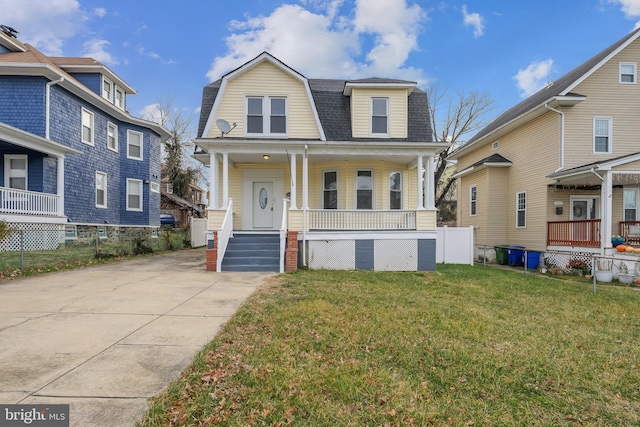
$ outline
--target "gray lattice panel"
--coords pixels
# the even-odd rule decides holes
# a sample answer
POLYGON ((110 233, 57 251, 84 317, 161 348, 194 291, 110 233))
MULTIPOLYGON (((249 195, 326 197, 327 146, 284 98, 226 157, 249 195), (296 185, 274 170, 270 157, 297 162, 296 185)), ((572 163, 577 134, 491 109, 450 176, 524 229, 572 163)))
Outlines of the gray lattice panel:
POLYGON ((8 223, 14 231, 0 246, 0 251, 20 251, 21 247, 26 251, 49 250, 53 250, 58 248, 61 241, 64 241, 64 226, 57 224, 12 223, 8 223), (21 239, 24 239, 24 243, 21 246, 21 239))
POLYGON ((416 271, 418 262, 417 240, 413 239, 399 239, 397 240, 376 240, 374 243, 374 269, 377 271, 416 271))
POLYGON ((308 247, 309 251, 308 258, 308 264, 310 268, 317 269, 344 270, 355 270, 355 240, 330 240, 328 241, 309 241, 308 247))

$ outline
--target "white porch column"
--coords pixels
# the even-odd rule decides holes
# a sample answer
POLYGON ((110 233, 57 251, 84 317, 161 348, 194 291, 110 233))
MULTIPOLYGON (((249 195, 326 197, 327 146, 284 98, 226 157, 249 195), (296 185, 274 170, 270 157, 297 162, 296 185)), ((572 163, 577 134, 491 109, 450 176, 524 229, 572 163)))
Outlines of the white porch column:
POLYGON ((308 154, 305 148, 305 153, 303 157, 303 190, 302 194, 303 198, 302 204, 302 208, 306 210, 309 208, 308 203, 308 154))
POLYGON ((603 249, 611 246, 612 228, 612 171, 606 171, 603 177, 603 180, 601 188, 601 249, 603 249))
POLYGON ((64 177, 64 170, 65 166, 64 157, 60 156, 61 157, 57 157, 57 186, 58 204, 57 208, 59 216, 64 216, 65 199, 64 188, 65 184, 64 177))
POLYGON ((423 156, 418 156, 417 159, 417 210, 421 210, 424 209, 424 194, 423 171, 423 156))
POLYGON ((228 153, 223 153, 223 209, 227 209, 229 202, 229 170, 228 172, 229 164, 228 153))
POLYGON ((209 209, 219 209, 219 193, 218 189, 219 169, 219 165, 216 153, 209 153, 210 161, 210 168, 209 191, 209 209))
POLYGON ((429 209, 435 209, 435 187, 434 166, 435 168, 434 161, 434 156, 427 156, 428 172, 428 180, 426 192, 428 202, 426 207, 429 209))
POLYGON ((290 210, 297 210, 297 193, 296 195, 297 187, 297 155, 292 153, 291 160, 291 178, 290 183, 291 181, 290 192, 290 210))

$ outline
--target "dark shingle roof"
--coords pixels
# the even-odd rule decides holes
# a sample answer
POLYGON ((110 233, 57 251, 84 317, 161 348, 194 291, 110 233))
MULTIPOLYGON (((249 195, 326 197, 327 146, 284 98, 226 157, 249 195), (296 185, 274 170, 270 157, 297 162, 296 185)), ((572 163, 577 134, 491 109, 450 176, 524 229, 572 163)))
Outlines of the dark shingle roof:
POLYGON ((500 115, 470 139, 461 149, 475 142, 491 133, 520 116, 541 105, 541 104, 555 96, 564 95, 570 95, 571 93, 563 93, 568 89, 576 82, 593 68, 601 61, 637 34, 640 30, 640 28, 633 31, 615 43, 572 70, 558 79, 550 85, 544 88, 500 115))
MULTIPOLYGON (((346 83, 387 84, 391 83, 410 84, 415 83, 403 80, 373 78, 371 79, 349 80, 325 79, 308 79, 309 85, 320 121, 328 141, 380 141, 380 138, 352 138, 350 98, 343 94, 346 83)), ((427 95, 424 91, 414 88, 408 99, 409 122, 407 138, 392 138, 384 140, 393 142, 397 141, 408 142, 432 142, 432 133, 430 125, 427 95)), ((221 85, 221 79, 204 87, 198 131, 198 135, 202 136, 205 127, 221 85)))

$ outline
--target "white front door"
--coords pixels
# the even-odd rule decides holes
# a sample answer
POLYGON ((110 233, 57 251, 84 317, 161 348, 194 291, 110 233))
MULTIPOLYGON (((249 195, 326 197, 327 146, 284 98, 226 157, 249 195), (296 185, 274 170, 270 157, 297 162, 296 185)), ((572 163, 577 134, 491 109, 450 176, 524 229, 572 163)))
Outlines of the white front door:
POLYGON ((264 228, 273 229, 274 202, 274 186, 273 182, 253 182, 253 228, 264 228))
POLYGON ((597 198, 571 198, 571 220, 581 220, 594 219, 598 217, 597 206, 597 198))

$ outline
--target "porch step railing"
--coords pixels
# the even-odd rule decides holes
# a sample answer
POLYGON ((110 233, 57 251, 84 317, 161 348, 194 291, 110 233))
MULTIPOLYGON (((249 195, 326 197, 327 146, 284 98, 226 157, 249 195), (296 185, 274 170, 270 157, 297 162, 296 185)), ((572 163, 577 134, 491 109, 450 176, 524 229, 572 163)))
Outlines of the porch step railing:
POLYGON ((220 272, 222 267, 222 262, 224 258, 229 240, 233 235, 233 200, 229 198, 228 206, 221 227, 218 231, 218 236, 217 269, 216 271, 220 272))
POLYGON ((561 221, 547 222, 547 244, 550 246, 568 246, 591 247, 600 247, 600 239, 601 219, 593 219, 589 220, 561 221))
POLYGON ((640 221, 620 221, 619 224, 619 235, 625 238, 626 243, 635 245, 640 244, 640 221))
POLYGON ((372 210, 309 210, 309 230, 416 230, 416 211, 394 210, 376 211, 372 210))
POLYGON ((0 212, 4 213, 49 216, 53 216, 58 215, 59 196, 54 194, 45 193, 21 190, 12 188, 0 187, 0 212))

